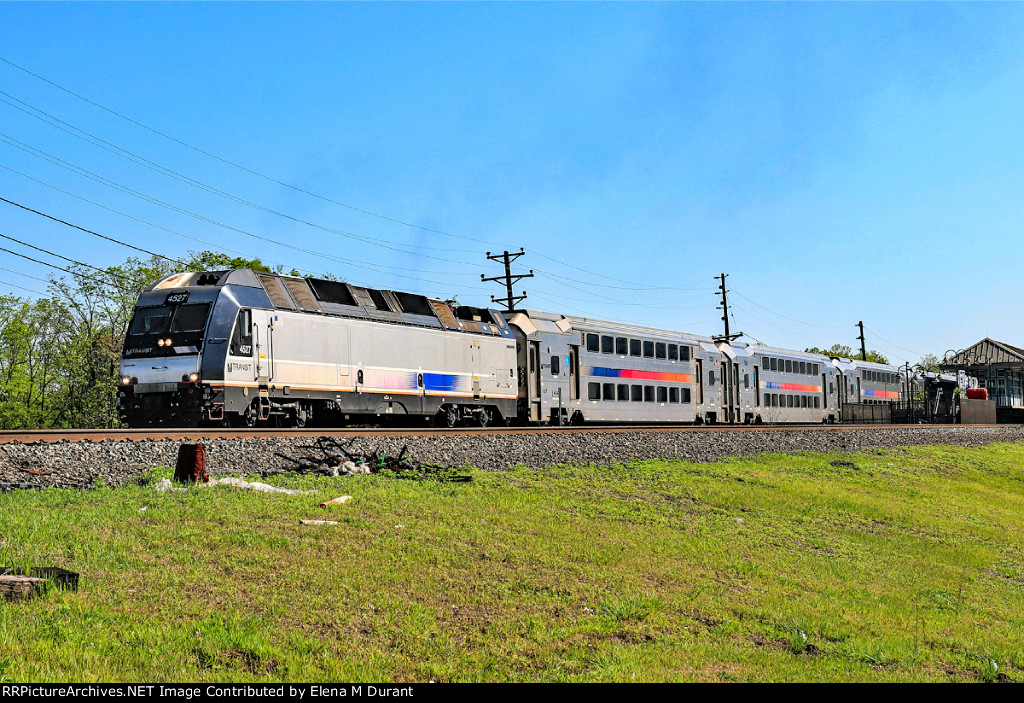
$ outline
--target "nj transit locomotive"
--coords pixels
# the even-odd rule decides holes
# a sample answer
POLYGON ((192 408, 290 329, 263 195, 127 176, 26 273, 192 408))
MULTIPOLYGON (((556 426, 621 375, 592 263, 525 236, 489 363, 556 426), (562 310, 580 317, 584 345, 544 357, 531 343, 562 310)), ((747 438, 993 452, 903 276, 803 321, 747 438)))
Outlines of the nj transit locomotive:
POLYGON ((711 338, 534 311, 515 312, 507 319, 497 310, 460 306, 415 294, 365 288, 341 282, 240 270, 172 274, 141 293, 125 340, 118 393, 121 419, 130 426, 263 425, 335 424, 392 418, 401 422, 426 421, 444 426, 558 422, 687 423, 838 422, 844 403, 888 402, 905 396, 905 378, 898 368, 774 348, 715 341, 711 338))

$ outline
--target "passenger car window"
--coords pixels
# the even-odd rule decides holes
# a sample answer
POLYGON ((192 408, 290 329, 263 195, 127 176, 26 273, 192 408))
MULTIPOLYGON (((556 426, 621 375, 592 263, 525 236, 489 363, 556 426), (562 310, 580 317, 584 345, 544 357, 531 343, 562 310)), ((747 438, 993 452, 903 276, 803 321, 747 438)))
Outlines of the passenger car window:
POLYGON ((654 358, 654 342, 648 341, 643 341, 643 356, 646 358, 654 358))
POLYGON ((660 359, 667 359, 667 351, 665 343, 656 343, 655 348, 655 358, 660 359))
POLYGON ((587 352, 599 352, 599 336, 596 334, 587 334, 587 352))
POLYGON ((599 400, 601 392, 600 383, 588 383, 588 396, 589 400, 599 400))
POLYGON ((678 360, 678 346, 674 344, 669 344, 667 350, 669 360, 672 361, 678 360))
POLYGON ((558 376, 560 372, 560 356, 551 356, 551 372, 552 376, 558 376))
POLYGON ((621 337, 616 337, 616 353, 620 355, 628 355, 628 342, 627 338, 621 337))
POLYGON ((630 339, 630 355, 639 357, 641 354, 641 341, 636 339, 630 339))
POLYGON ((601 341, 602 353, 609 354, 614 353, 614 341, 613 337, 609 336, 602 336, 601 341))

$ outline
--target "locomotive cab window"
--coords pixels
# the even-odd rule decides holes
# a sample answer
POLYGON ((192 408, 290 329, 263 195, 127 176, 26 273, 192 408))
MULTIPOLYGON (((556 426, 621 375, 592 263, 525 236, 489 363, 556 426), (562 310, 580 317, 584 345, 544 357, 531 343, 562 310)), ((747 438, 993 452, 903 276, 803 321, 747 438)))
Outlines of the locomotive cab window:
POLYGON ((163 334, 168 330, 170 319, 173 309, 169 306, 160 306, 158 307, 140 307, 136 311, 128 331, 129 336, 153 334, 163 334))
POLYGON ((251 310, 244 309, 239 311, 234 328, 229 351, 231 355, 240 356, 252 356, 252 317, 251 310))

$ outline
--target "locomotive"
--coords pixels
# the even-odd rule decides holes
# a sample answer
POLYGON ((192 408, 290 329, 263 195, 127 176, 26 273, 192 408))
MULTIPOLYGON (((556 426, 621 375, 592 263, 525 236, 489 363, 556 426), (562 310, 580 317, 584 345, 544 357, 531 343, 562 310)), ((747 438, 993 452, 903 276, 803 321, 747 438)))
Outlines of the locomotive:
POLYGON ((118 385, 119 417, 130 427, 221 425, 297 427, 387 421, 441 425, 628 423, 833 423, 841 421, 843 404, 889 403, 921 390, 897 367, 757 345, 718 341, 708 337, 536 311, 499 312, 404 292, 366 288, 343 282, 242 269, 169 275, 141 292, 125 337, 118 385))

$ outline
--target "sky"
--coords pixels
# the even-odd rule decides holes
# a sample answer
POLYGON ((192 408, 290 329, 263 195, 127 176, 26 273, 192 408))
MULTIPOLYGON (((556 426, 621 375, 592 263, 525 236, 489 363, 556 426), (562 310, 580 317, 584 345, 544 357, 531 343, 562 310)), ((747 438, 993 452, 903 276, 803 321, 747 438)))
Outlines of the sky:
POLYGON ((1024 4, 1010 3, 3 3, 0 10, 0 197, 69 224, 0 201, 0 236, 0 270, 0 292, 36 298, 55 274, 66 258, 104 268, 145 254, 67 225, 71 224, 172 259, 208 249, 379 288, 417 292, 483 306, 505 289, 479 279, 504 272, 486 253, 526 250, 513 269, 536 274, 515 286, 529 295, 524 307, 706 335, 722 333, 716 275, 727 273, 732 332, 746 332, 745 340, 788 348, 858 346, 856 322, 864 321, 867 345, 899 363, 968 346, 987 336, 1023 347, 1024 249, 1024 4))

